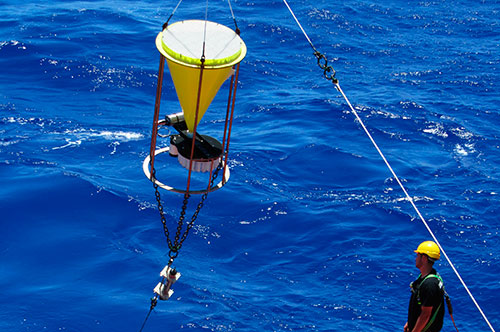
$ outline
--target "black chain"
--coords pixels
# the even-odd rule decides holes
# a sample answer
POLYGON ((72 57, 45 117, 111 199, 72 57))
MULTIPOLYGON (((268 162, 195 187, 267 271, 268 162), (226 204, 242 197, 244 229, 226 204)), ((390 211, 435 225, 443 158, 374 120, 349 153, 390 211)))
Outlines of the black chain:
POLYGON ((314 54, 317 59, 318 65, 323 71, 324 77, 328 80, 332 81, 332 83, 337 84, 339 80, 335 77, 336 73, 332 66, 328 65, 328 60, 325 55, 315 50, 314 54))
MULTIPOLYGON (((155 195, 157 202, 161 220, 169 249, 170 262, 172 262, 178 255, 183 243, 187 237, 190 230, 193 227, 198 215, 204 204, 204 202, 208 195, 208 191, 203 193, 195 211, 186 227, 186 231, 181 235, 187 209, 188 201, 190 197, 189 193, 185 193, 175 237, 173 244, 170 238, 170 234, 168 228, 159 190, 159 186, 153 181, 153 185, 155 189, 155 195)), ((213 171, 212 179, 210 183, 210 188, 212 188, 215 181, 222 166, 222 162, 221 161, 214 172, 213 171)), ((152 170, 153 178, 156 179, 155 175, 156 173, 154 167, 152 170)))
MULTIPOLYGON (((171 245, 171 240, 170 242, 169 232, 168 228, 166 224, 166 220, 163 208, 163 206, 161 203, 161 198, 160 193, 158 189, 159 186, 154 182, 153 181, 153 185, 155 189, 155 195, 158 205, 158 209, 161 217, 161 221, 163 225, 165 235, 168 241, 169 248, 171 245)), ((156 171, 153 167, 152 171, 152 175, 154 180, 156 180, 156 171)))

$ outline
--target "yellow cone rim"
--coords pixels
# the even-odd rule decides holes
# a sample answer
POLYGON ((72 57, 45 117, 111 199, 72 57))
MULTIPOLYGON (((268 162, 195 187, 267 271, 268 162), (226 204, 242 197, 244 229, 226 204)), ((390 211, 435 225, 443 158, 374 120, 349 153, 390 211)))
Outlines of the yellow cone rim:
POLYGON ((186 20, 173 23, 157 35, 156 42, 157 49, 169 60, 190 67, 200 67, 203 48, 203 43, 205 40, 205 68, 222 68, 232 66, 240 62, 246 56, 246 46, 242 39, 230 28, 214 22, 199 20, 186 20))

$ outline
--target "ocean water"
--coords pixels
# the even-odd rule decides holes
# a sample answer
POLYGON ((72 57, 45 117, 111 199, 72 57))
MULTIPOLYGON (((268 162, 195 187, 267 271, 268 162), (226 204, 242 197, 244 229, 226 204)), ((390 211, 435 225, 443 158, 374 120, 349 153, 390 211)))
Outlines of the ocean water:
MULTIPOLYGON (((417 277, 413 249, 431 237, 333 84, 325 80, 308 43, 282 1, 231 1, 248 53, 241 65, 230 155, 231 178, 225 187, 209 195, 174 265, 182 274, 171 300, 159 302, 147 321, 143 331, 401 331, 405 322, 409 292, 408 283, 417 277)), ((0 5, 0 331, 138 331, 146 316, 161 269, 168 261, 168 251, 152 186, 142 172, 142 162, 149 152, 159 56, 153 41, 178 2, 174 1, 2 1, 0 5)), ((494 328, 500 328, 497 293, 500 288, 499 218, 500 172, 500 1, 362 1, 290 0, 290 5, 316 48, 330 60, 342 88, 404 184, 494 328)), ((490 330, 446 259, 436 263, 454 305, 454 318, 460 331, 486 331, 490 330)), ((199 127, 208 133, 218 130, 224 117, 226 96, 216 97, 199 127)), ((207 1, 184 0, 171 20, 204 19, 207 1)), ((180 194, 161 192, 170 228, 174 230, 183 200, 180 194)), ((227 1, 208 1, 208 19, 234 27, 227 1)), ((180 111, 169 74, 165 76, 161 115, 180 111)), ((174 164, 167 158, 159 160, 165 175, 174 164)), ((446 313, 443 331, 454 330, 446 313)), ((188 210, 190 215, 199 197, 194 196, 188 210)))

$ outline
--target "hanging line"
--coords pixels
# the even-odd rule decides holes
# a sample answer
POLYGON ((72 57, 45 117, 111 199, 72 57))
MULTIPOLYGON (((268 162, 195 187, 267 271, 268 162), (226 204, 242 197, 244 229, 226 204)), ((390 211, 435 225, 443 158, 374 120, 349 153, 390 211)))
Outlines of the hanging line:
POLYGON ((325 55, 317 51, 312 42, 308 36, 300 23, 289 5, 286 0, 283 0, 296 22, 299 27, 313 50, 318 62, 319 67, 324 70, 324 77, 328 80, 332 81, 335 85, 339 82, 335 77, 336 73, 332 66, 328 66, 328 61, 325 55))
POLYGON ((204 37, 204 42, 203 40, 204 44, 206 40, 206 29, 208 18, 208 0, 206 0, 205 17, 205 26, 204 37))
POLYGON ((157 303, 158 295, 157 295, 151 299, 151 304, 150 309, 144 320, 142 325, 139 331, 140 332, 142 332, 151 313, 155 307, 157 303))
MULTIPOLYGON (((452 262, 439 242, 424 218, 415 204, 414 201, 408 193, 406 189, 384 155, 371 135, 358 114, 341 88, 338 81, 335 77, 335 72, 332 68, 333 74, 326 78, 330 80, 335 84, 335 88, 339 91, 353 113, 381 157, 406 196, 406 198, 410 203, 433 239, 439 247, 448 262, 470 297, 485 321, 491 330, 491 331, 495 332, 495 331, 488 319, 467 286, 452 262)), ((332 67, 327 65, 326 57, 318 52, 305 32, 286 0, 283 0, 295 20, 302 31, 304 35, 315 52, 315 54, 318 59, 318 63, 322 69, 324 69, 326 74, 327 69, 323 68, 322 64, 326 67, 332 67), (319 63, 322 58, 325 63, 319 63)))
POLYGON ((167 27, 170 20, 172 18, 176 11, 179 6, 183 0, 180 0, 177 4, 173 11, 167 20, 163 25, 163 29, 165 29, 167 27))
POLYGON ((237 25, 236 19, 232 8, 230 0, 228 0, 228 4, 231 12, 231 15, 235 25, 235 32, 239 35, 240 35, 240 31, 237 25))

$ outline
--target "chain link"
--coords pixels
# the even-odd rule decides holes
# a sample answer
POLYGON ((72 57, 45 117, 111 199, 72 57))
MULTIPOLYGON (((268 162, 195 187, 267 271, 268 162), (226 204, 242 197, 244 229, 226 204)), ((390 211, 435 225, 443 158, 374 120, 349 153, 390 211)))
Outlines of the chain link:
MULTIPOLYGON (((158 208, 163 226, 165 236, 166 236, 169 248, 172 246, 167 225, 164 211, 163 206, 161 202, 161 198, 159 190, 159 187, 154 181, 153 184, 155 191, 155 195, 157 202, 158 208)), ((153 167, 152 171, 153 179, 156 179, 156 171, 153 167)))
MULTIPOLYGON (((195 220, 197 219, 198 215, 204 204, 204 202, 208 195, 208 191, 202 195, 195 211, 186 227, 186 230, 182 233, 188 202, 190 197, 189 193, 185 193, 174 240, 174 242, 171 241, 163 206, 159 190, 159 186, 154 182, 153 182, 158 208, 161 218, 161 220, 169 249, 170 262, 172 262, 178 255, 183 243, 187 237, 190 230, 194 225, 195 220)), ((210 188, 212 188, 220 170, 222 169, 222 163, 221 161, 214 172, 213 172, 210 184, 210 188)), ((152 169, 153 178, 156 179, 156 169, 152 169)))
POLYGON ((326 79, 332 81, 332 83, 337 84, 339 80, 335 77, 336 73, 332 66, 328 65, 328 60, 325 55, 315 50, 314 54, 317 59, 318 66, 323 70, 323 74, 326 79))

